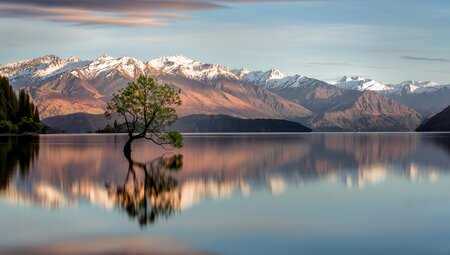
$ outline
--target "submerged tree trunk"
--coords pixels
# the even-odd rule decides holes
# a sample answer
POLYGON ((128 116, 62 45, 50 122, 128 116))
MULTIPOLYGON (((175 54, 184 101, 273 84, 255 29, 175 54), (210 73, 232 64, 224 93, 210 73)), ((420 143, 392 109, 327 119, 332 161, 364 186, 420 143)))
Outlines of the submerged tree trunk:
POLYGON ((132 143, 135 139, 133 137, 129 137, 129 138, 125 144, 124 147, 123 151, 126 158, 130 161, 131 161, 131 151, 132 151, 131 147, 132 143))

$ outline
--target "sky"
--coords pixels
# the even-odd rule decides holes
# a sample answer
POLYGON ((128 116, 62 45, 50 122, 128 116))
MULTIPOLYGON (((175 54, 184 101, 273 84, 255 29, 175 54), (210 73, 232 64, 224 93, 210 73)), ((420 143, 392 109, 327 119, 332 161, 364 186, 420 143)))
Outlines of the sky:
POLYGON ((146 61, 166 55, 182 55, 205 62, 252 70, 278 69, 287 74, 298 74, 333 82, 345 75, 360 75, 370 77, 385 83, 397 83, 407 80, 431 80, 439 83, 450 84, 450 0, 288 0, 284 1, 262 0, 48 0, 0 0, 0 64, 52 54, 66 58, 72 55, 82 59, 94 59, 105 54, 116 57, 129 56, 146 61))

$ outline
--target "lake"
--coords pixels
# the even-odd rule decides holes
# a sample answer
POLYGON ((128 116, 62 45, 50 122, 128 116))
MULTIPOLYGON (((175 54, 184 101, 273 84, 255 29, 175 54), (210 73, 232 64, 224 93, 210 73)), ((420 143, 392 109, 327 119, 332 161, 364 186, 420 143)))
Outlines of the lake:
POLYGON ((36 137, 0 137, 0 254, 311 254, 450 254, 450 134, 382 133, 312 133, 297 134, 186 135, 184 149, 166 151, 146 141, 139 141, 133 144, 133 157, 131 162, 123 156, 122 148, 127 137, 120 135, 52 135, 36 137))

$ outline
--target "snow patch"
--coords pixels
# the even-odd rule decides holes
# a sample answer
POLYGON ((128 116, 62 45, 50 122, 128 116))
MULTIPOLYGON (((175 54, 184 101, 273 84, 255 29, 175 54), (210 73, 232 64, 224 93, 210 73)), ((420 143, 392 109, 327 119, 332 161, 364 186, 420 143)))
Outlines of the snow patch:
POLYGON ((430 81, 420 82, 422 81, 406 81, 399 84, 384 84, 373 79, 360 76, 345 76, 334 84, 337 86, 346 89, 365 91, 366 90, 379 92, 385 94, 401 95, 410 94, 431 93, 436 91, 442 88, 446 87, 450 88, 450 85, 441 85, 437 83, 430 81))

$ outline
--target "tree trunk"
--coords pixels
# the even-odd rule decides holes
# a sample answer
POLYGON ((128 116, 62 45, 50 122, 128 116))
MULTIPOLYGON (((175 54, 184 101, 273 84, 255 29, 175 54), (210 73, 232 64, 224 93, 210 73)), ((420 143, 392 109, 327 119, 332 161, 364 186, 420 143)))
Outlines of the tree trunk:
POLYGON ((125 156, 130 162, 132 161, 131 158, 131 154, 132 150, 131 147, 132 143, 135 139, 131 137, 129 137, 129 138, 124 146, 124 147, 123 151, 125 156))

